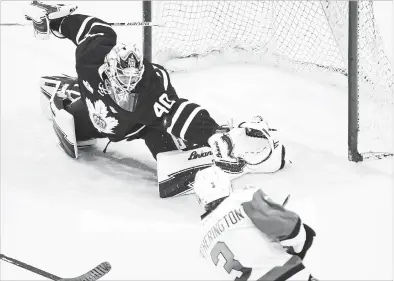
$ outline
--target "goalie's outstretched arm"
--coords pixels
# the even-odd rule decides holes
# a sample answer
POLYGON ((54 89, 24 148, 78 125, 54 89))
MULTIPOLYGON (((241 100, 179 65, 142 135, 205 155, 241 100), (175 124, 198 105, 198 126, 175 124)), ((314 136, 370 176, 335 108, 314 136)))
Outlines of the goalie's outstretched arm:
POLYGON ((218 125, 210 115, 208 111, 201 106, 185 99, 179 99, 174 106, 174 108, 168 117, 169 122, 166 131, 175 136, 195 144, 208 145, 208 140, 216 131, 218 129, 218 125))
POLYGON ((163 128, 164 126, 165 131, 171 135, 186 141, 192 144, 204 145, 208 146, 208 140, 216 131, 219 126, 204 107, 187 99, 178 97, 176 91, 171 82, 170 76, 167 70, 162 66, 158 64, 152 64, 154 71, 161 79, 165 95, 160 93, 158 99, 152 99, 153 104, 152 108, 154 112, 150 115, 153 117, 152 124, 159 123, 158 127, 163 128), (168 104, 169 109, 163 107, 163 103, 168 104))

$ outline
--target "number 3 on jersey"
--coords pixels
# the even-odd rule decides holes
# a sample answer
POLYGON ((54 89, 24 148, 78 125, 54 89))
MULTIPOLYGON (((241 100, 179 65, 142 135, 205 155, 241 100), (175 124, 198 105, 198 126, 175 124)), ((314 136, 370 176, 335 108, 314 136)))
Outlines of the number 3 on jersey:
POLYGON ((237 281, 246 281, 250 277, 252 269, 251 268, 243 267, 241 263, 237 260, 235 259, 234 255, 228 247, 224 242, 217 242, 215 246, 213 248, 210 253, 213 263, 217 266, 219 262, 219 257, 220 255, 224 257, 225 261, 224 265, 223 266, 226 271, 230 274, 233 270, 240 272, 240 276, 234 279, 237 281))
POLYGON ((153 104, 154 111, 157 117, 161 117, 163 114, 164 113, 169 113, 169 111, 173 105, 174 105, 175 101, 169 99, 168 95, 165 93, 163 93, 159 98, 159 100, 153 104))

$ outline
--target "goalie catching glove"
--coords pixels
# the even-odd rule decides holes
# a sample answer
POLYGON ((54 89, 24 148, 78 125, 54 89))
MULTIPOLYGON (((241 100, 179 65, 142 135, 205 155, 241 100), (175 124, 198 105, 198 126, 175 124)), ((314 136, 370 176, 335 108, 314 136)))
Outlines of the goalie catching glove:
POLYGON ((39 1, 32 1, 25 9, 25 19, 32 20, 34 29, 34 36, 39 39, 48 39, 52 32, 56 37, 63 38, 59 29, 62 21, 65 17, 73 13, 77 9, 76 5, 50 4, 45 4, 39 1))
POLYGON ((198 201, 206 210, 214 208, 213 202, 220 203, 220 199, 225 198, 233 192, 233 186, 231 181, 248 173, 273 173, 283 168, 286 162, 285 157, 285 147, 279 141, 275 140, 272 134, 275 130, 269 128, 268 124, 260 116, 256 116, 249 121, 240 123, 236 126, 221 127, 208 141, 213 153, 213 165, 210 167, 198 172, 195 177, 193 187, 197 196, 198 201))
POLYGON ((266 121, 260 116, 255 116, 249 121, 241 123, 234 127, 230 124, 228 128, 222 128, 208 140, 212 150, 214 158, 214 164, 226 173, 230 175, 230 178, 235 178, 247 173, 273 173, 283 168, 285 164, 285 150, 284 146, 274 139, 271 134, 274 130, 270 129, 266 121))
POLYGON ((231 180, 241 176, 246 173, 272 173, 283 168, 285 161, 285 148, 277 141, 275 141, 271 134, 273 130, 269 129, 268 125, 259 115, 248 122, 243 122, 235 127, 230 124, 219 128, 216 132, 208 141, 210 146, 204 147, 199 147, 185 151, 175 151, 159 153, 157 157, 160 198, 170 197, 181 194, 190 193, 195 184, 200 184, 204 185, 213 183, 216 186, 215 191, 220 193, 227 188, 231 186, 231 180), (200 176, 195 179, 196 174, 200 176))

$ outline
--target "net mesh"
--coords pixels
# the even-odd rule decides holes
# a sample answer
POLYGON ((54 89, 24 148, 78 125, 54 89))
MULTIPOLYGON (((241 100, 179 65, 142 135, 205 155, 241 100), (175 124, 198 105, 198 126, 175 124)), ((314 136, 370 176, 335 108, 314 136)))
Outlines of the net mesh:
MULTIPOLYGON (((171 60, 183 58, 200 58, 215 53, 219 54, 231 51, 253 54, 252 60, 281 66, 297 72, 306 72, 317 78, 335 77, 334 81, 346 86, 347 82, 349 5, 347 1, 162 1, 155 12, 155 19, 159 19, 163 27, 153 29, 154 56, 157 61, 164 63, 171 60)), ((383 49, 382 40, 375 22, 372 1, 360 1, 358 7, 359 29, 358 56, 359 66, 358 70, 360 114, 359 119, 360 134, 365 136, 360 137, 359 150, 363 152, 384 150, 393 151, 392 126, 392 112, 394 101, 392 67, 383 49)))

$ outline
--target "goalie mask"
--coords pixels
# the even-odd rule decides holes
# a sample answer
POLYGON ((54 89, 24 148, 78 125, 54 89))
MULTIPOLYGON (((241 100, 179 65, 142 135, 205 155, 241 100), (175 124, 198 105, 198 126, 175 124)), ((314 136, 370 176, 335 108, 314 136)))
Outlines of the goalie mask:
POLYGON ((138 93, 133 92, 138 83, 141 79, 144 72, 143 58, 139 51, 135 45, 127 46, 124 44, 118 44, 112 48, 112 49, 106 56, 103 64, 99 71, 101 75, 105 72, 106 78, 103 77, 105 82, 106 93, 109 94, 116 104, 125 110, 131 112, 135 111, 138 100, 138 93))

